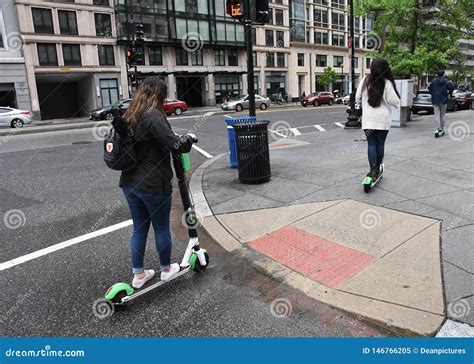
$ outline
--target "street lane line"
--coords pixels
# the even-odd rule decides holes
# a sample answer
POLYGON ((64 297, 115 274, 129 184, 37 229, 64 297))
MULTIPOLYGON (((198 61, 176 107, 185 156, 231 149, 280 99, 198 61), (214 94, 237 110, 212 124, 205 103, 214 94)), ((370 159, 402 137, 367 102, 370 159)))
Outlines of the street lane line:
POLYGON ((326 131, 326 129, 325 129, 319 125, 314 125, 315 128, 320 131, 326 131))
POLYGON ((301 135, 301 132, 297 131, 299 130, 295 128, 290 128, 291 131, 294 135, 295 136, 301 135))
POLYGON ((283 138, 286 138, 289 137, 277 131, 271 129, 267 129, 270 131, 274 133, 283 138))
POLYGON ((214 157, 202 149, 197 146, 193 144, 192 147, 193 148, 197 151, 203 155, 207 158, 209 159, 214 157))
POLYGON ((334 124, 341 128, 345 128, 344 125, 339 122, 335 122, 334 124))
POLYGON ((51 253, 68 247, 77 244, 94 238, 123 228, 129 226, 133 224, 133 220, 127 220, 122 222, 87 234, 62 242, 37 251, 2 263, 0 265, 0 271, 8 269, 26 262, 51 253))

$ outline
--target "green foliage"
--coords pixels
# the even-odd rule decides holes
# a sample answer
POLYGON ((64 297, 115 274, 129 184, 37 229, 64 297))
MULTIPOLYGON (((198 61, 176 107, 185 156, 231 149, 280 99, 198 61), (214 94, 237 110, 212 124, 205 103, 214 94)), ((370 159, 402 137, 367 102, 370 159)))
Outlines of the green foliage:
POLYGON ((335 70, 331 67, 328 67, 324 69, 324 71, 323 75, 317 76, 316 79, 317 84, 324 87, 327 87, 328 85, 337 81, 339 77, 335 70))
POLYGON ((421 0, 355 0, 356 12, 361 15, 370 14, 375 18, 374 32, 381 47, 371 55, 375 57, 382 57, 388 59, 392 67, 395 77, 401 77, 420 76, 424 74, 433 75, 438 69, 447 67, 463 57, 458 41, 463 38, 472 38, 473 32, 473 27, 469 17, 472 16, 472 0, 452 0, 436 1, 436 7, 424 7, 421 0))

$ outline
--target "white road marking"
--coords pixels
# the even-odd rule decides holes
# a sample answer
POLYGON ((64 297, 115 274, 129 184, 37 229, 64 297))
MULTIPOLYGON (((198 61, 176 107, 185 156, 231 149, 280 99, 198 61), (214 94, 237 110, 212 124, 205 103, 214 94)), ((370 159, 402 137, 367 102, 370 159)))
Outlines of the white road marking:
POLYGON ((99 236, 104 235, 131 225, 133 224, 133 220, 127 220, 120 223, 95 231, 72 239, 59 243, 26 255, 4 262, 0 264, 0 271, 8 269, 23 263, 54 252, 79 243, 92 239, 99 236))
POLYGON ((299 130, 295 128, 290 128, 291 131, 294 135, 295 136, 301 135, 301 132, 297 131, 299 130))
POLYGON ((193 148, 197 151, 203 155, 207 158, 212 158, 214 157, 202 149, 197 146, 193 144, 192 148, 193 148))
POLYGON ((341 128, 345 128, 345 126, 339 122, 335 122, 334 124, 341 128))
POLYGON ((325 129, 319 125, 314 125, 315 128, 320 131, 326 131, 326 129, 325 129))
POLYGON ((268 130, 274 133, 283 138, 287 138, 288 136, 281 133, 277 131, 270 129, 268 130))

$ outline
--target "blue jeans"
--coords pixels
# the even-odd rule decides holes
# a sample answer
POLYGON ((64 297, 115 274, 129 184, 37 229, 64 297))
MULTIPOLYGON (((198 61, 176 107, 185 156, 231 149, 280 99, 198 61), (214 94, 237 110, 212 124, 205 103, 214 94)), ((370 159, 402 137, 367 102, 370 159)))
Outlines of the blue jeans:
POLYGON ((367 138, 368 148, 368 156, 370 168, 371 170, 377 167, 383 163, 385 141, 388 134, 388 130, 363 129, 367 138))
POLYGON ((162 270, 170 265, 172 244, 170 228, 171 194, 159 193, 153 194, 129 187, 123 187, 122 189, 129 206, 130 211, 133 222, 133 234, 131 239, 132 271, 135 274, 144 273, 144 257, 145 253, 147 237, 151 221, 154 229, 156 248, 159 254, 160 264, 162 270))

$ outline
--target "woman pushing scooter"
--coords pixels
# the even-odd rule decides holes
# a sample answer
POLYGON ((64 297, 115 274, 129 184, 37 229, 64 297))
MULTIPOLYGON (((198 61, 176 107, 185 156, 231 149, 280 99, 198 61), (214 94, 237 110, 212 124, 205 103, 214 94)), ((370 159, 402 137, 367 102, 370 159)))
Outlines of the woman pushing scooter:
POLYGON ((362 79, 357 89, 355 101, 361 105, 362 109, 362 127, 367 138, 369 166, 370 170, 363 182, 365 192, 369 191, 382 175, 383 171, 383 162, 385 141, 391 126, 392 107, 398 107, 400 99, 389 64, 385 59, 374 59, 371 65, 370 74, 362 79))
POLYGON ((193 143, 197 140, 195 135, 191 134, 179 136, 173 132, 163 110, 165 99, 167 95, 167 85, 157 77, 147 77, 140 86, 123 117, 128 126, 129 134, 133 136, 135 143, 135 151, 138 161, 136 167, 128 171, 122 171, 120 179, 120 185, 127 201, 133 222, 133 234, 131 240, 132 271, 134 275, 132 284, 133 288, 140 288, 156 274, 153 269, 144 270, 144 260, 147 236, 151 222, 154 228, 156 248, 159 254, 161 275, 161 280, 165 281, 170 279, 181 270, 178 263, 171 263, 171 255, 172 245, 170 229, 170 219, 172 184, 173 173, 171 167, 170 152, 177 153, 186 153, 190 151, 193 143))

